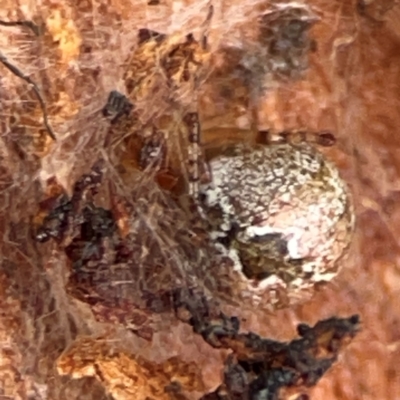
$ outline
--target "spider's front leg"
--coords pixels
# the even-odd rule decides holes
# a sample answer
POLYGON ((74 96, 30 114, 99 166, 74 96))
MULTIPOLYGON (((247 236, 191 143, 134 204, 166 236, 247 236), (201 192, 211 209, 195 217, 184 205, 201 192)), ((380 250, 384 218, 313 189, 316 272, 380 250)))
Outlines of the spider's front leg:
POLYGON ((188 167, 189 193, 190 197, 197 203, 199 199, 199 184, 205 182, 209 182, 211 179, 210 171, 204 158, 201 146, 201 125, 199 120, 199 116, 197 112, 192 112, 185 114, 183 121, 187 129, 188 147, 188 157, 187 161, 188 167))
POLYGON ((152 134, 148 137, 143 139, 141 146, 139 157, 139 165, 142 170, 150 168, 157 172, 164 171, 168 168, 166 164, 167 164, 167 142, 164 133, 154 128, 152 134))
POLYGON ((197 200, 199 191, 198 184, 199 186, 199 160, 201 155, 200 146, 200 130, 200 126, 199 117, 197 112, 191 112, 184 115, 183 121, 187 129, 189 146, 188 147, 188 156, 187 161, 188 167, 189 189, 189 195, 193 198, 197 200))
POLYGON ((282 131, 274 134, 271 130, 259 130, 258 135, 257 142, 263 144, 271 144, 275 143, 280 144, 287 143, 297 145, 295 144, 308 143, 314 145, 325 147, 331 147, 336 143, 336 139, 334 135, 330 132, 325 130, 317 132, 311 132, 306 130, 282 131))

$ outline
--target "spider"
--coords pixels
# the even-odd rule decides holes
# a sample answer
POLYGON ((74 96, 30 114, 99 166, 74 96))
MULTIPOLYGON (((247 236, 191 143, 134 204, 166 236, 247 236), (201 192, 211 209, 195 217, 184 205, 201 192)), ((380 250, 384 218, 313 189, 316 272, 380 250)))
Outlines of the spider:
MULTIPOLYGON (((202 149, 200 120, 197 113, 187 113, 182 120, 187 129, 189 146, 187 163, 188 169, 188 194, 207 228, 211 239, 222 253, 233 262, 233 267, 252 290, 258 293, 278 288, 289 292, 298 293, 319 283, 331 280, 339 271, 340 262, 350 245, 354 227, 354 213, 350 194, 336 167, 320 153, 316 146, 331 146, 334 140, 330 133, 282 132, 274 137, 270 132, 259 132, 259 141, 254 144, 239 143, 229 144, 221 149, 202 149)), ((154 143, 142 149, 152 160, 160 153, 152 147, 154 143)), ((113 97, 122 95, 112 92, 107 106, 113 102, 113 97)))
POLYGON ((266 131, 266 141, 252 145, 242 144, 229 145, 218 154, 207 159, 208 175, 202 180, 194 173, 191 192, 209 226, 210 235, 234 261, 236 269, 257 288, 264 288, 275 284, 297 291, 331 279, 337 274, 340 261, 351 243, 354 225, 354 216, 352 203, 348 188, 339 175, 338 169, 318 151, 316 144, 331 145, 330 133, 321 133, 314 136, 305 132, 281 133, 275 142, 266 131))
MULTIPOLYGON (((206 36, 197 42, 190 33, 184 40, 141 28, 139 32, 139 46, 130 58, 125 76, 127 96, 115 91, 111 92, 102 113, 111 118, 111 124, 117 132, 123 131, 126 137, 140 137, 141 147, 138 165, 143 169, 155 167, 159 171, 172 165, 175 160, 167 155, 171 147, 168 143, 174 132, 185 136, 188 149, 186 153, 187 179, 186 192, 205 226, 212 241, 218 249, 233 265, 239 280, 238 290, 259 302, 267 292, 276 291, 292 298, 322 282, 330 281, 337 274, 342 259, 350 245, 354 228, 354 214, 350 192, 335 166, 318 150, 318 146, 331 146, 335 138, 328 132, 313 133, 305 131, 272 133, 255 129, 253 143, 234 142, 218 147, 203 148, 202 133, 199 114, 191 102, 184 99, 188 87, 195 91, 200 81, 203 63, 208 61, 206 36), (155 96, 172 104, 170 113, 142 118, 147 111, 142 108, 142 103, 155 96), (165 92, 160 87, 161 82, 169 90, 165 92)), ((273 303, 279 300, 268 298, 267 302, 273 303)), ((207 21, 212 17, 211 8, 207 21)))

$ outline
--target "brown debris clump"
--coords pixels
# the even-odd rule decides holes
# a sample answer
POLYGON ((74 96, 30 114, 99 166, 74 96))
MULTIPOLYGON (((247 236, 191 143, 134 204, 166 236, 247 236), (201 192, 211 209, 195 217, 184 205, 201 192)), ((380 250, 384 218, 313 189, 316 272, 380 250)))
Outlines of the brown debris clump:
POLYGON ((296 395, 301 399, 304 395, 304 387, 309 387, 316 384, 337 359, 337 355, 343 344, 348 343, 358 330, 358 316, 353 316, 347 319, 341 319, 333 318, 319 322, 312 328, 304 324, 297 326, 298 332, 302 338, 294 340, 289 343, 281 343, 268 339, 261 338, 253 333, 243 334, 236 332, 226 332, 226 338, 220 330, 213 326, 218 333, 218 340, 222 346, 234 349, 234 355, 228 358, 225 365, 223 384, 214 392, 202 397, 203 400, 234 399, 244 399, 262 398, 273 400, 296 395))

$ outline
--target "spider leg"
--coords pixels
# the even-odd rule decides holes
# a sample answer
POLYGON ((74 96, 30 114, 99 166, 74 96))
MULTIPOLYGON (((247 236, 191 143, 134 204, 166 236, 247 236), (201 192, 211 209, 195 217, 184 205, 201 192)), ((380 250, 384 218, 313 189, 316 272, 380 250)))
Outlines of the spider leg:
POLYGON ((166 168, 166 164, 165 166, 167 156, 166 151, 166 143, 165 138, 163 133, 153 128, 153 132, 151 136, 143 140, 143 142, 139 157, 139 165, 142 170, 150 168, 154 168, 155 172, 166 168))
POLYGON ((184 122, 187 127, 189 147, 188 145, 188 155, 189 195, 197 202, 199 194, 199 184, 200 180, 199 165, 201 157, 201 150, 200 146, 201 142, 201 130, 198 113, 196 112, 189 112, 184 117, 184 122))
POLYGON ((250 129, 251 137, 256 139, 257 142, 261 142, 259 139, 260 134, 259 127, 258 103, 254 93, 253 92, 250 96, 248 113, 250 120, 250 129))
POLYGON ((314 145, 325 147, 329 147, 335 144, 336 139, 332 133, 328 131, 311 132, 306 130, 282 131, 274 134, 271 130, 262 130, 258 132, 258 142, 266 144, 281 143, 288 143, 296 145, 303 143, 308 143, 314 145))

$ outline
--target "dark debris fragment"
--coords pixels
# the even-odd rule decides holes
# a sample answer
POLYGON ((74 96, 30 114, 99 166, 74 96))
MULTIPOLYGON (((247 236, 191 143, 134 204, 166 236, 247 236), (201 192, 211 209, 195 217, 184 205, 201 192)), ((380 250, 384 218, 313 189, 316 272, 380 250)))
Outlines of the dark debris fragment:
POLYGON ((111 124, 114 124, 121 116, 125 115, 129 115, 133 109, 132 103, 128 100, 126 96, 119 92, 115 90, 110 92, 105 105, 102 110, 102 113, 104 117, 110 118, 111 124))
POLYGON ((105 249, 103 242, 104 238, 112 236, 116 230, 116 225, 111 211, 91 205, 92 206, 85 206, 82 212, 82 222, 80 225, 80 232, 65 249, 67 255, 73 262, 75 272, 79 270, 91 261, 100 261, 104 255, 105 249))
POLYGON ((349 318, 333 318, 319 322, 300 338, 287 343, 282 343, 262 338, 252 333, 238 335, 234 338, 229 340, 230 346, 234 351, 234 355, 226 362, 224 384, 212 395, 203 399, 255 399, 276 400, 280 399, 280 393, 283 388, 295 388, 299 390, 303 387, 309 387, 315 385, 333 364, 336 360, 341 347, 351 339, 357 333, 359 321, 358 316, 353 316, 349 318), (247 382, 247 386, 243 384, 238 387, 238 382, 247 382), (226 394, 221 396, 221 392, 226 394))
POLYGON ((266 47, 271 70, 279 75, 286 76, 291 76, 303 71, 308 67, 307 54, 315 48, 315 42, 309 36, 309 30, 314 25, 317 20, 316 16, 312 15, 308 9, 301 7, 288 7, 264 14, 260 19, 260 28, 259 41, 266 47))
POLYGON ((363 17, 376 24, 382 24, 384 23, 388 13, 395 7, 397 6, 398 2, 395 0, 362 0, 357 0, 357 10, 359 14, 363 17))
MULTIPOLYGON (((62 195, 55 199, 57 205, 44 219, 43 224, 37 229, 36 234, 36 239, 40 242, 44 243, 52 238, 58 242, 61 241, 67 228, 69 216, 72 210, 72 204, 66 195, 62 195)), ((42 205, 46 205, 43 202, 42 205)))
MULTIPOLYGON (((236 46, 221 46, 216 54, 217 59, 221 60, 210 76, 209 81, 213 83, 211 90, 215 92, 215 96, 230 103, 240 104, 249 109, 256 106, 272 81, 285 82, 301 78, 308 66, 310 54, 317 50, 317 42, 312 37, 310 31, 317 20, 316 16, 308 6, 295 3, 282 4, 281 2, 276 2, 257 18, 254 24, 257 29, 256 45, 240 47, 236 46)), ((253 117, 256 118, 256 113, 253 109, 253 117)))
POLYGON ((263 338, 254 333, 240 333, 240 323, 236 317, 228 317, 220 312, 216 317, 212 315, 204 299, 197 299, 190 297, 178 299, 177 304, 178 315, 183 315, 181 309, 185 308, 189 315, 188 321, 192 326, 195 332, 201 334, 205 341, 215 348, 231 349, 234 353, 226 360, 224 378, 224 383, 213 393, 203 396, 202 400, 279 400, 282 388, 292 388, 299 389, 315 385, 337 359, 338 353, 355 335, 359 329, 359 318, 356 314, 348 318, 332 318, 320 321, 313 328, 303 323, 297 327, 300 338, 287 343, 263 338))
POLYGON ((163 42, 167 39, 167 35, 160 33, 156 31, 150 30, 146 28, 142 28, 138 30, 138 44, 140 45, 145 43, 151 40, 155 40, 159 44, 163 42))
POLYGON ((70 199, 64 191, 59 190, 53 195, 41 202, 39 206, 41 213, 46 214, 42 222, 36 231, 35 236, 36 240, 43 243, 50 239, 54 239, 58 243, 71 241, 77 233, 77 229, 84 221, 81 211, 85 203, 90 202, 92 197, 97 194, 99 185, 100 185, 103 173, 102 169, 103 163, 101 160, 92 169, 90 173, 84 175, 75 183, 72 195, 70 199))
POLYGON ((98 192, 103 176, 103 161, 98 161, 88 174, 84 174, 74 185, 71 198, 65 192, 58 190, 56 194, 40 203, 41 211, 47 214, 36 231, 36 240, 43 242, 53 239, 64 248, 66 255, 72 262, 74 272, 80 271, 91 262, 100 262, 105 252, 105 239, 113 237, 117 230, 117 225, 112 211, 96 206, 94 198, 98 192))

